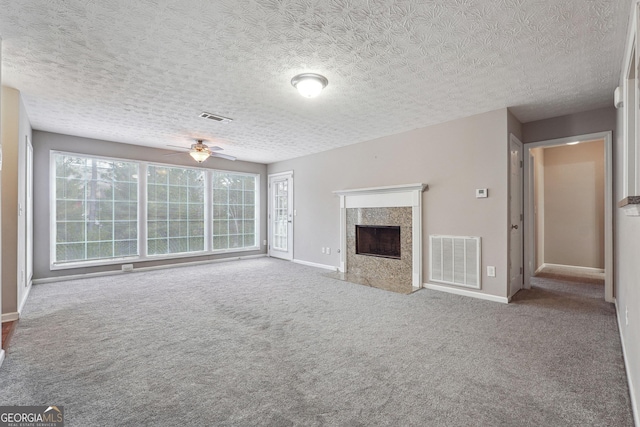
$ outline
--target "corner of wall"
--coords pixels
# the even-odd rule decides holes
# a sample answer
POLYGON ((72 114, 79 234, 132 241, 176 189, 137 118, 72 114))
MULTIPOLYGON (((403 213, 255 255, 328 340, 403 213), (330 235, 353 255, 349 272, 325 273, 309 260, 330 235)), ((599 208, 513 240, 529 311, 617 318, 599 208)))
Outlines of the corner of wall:
POLYGON ((508 132, 507 138, 511 134, 515 135, 521 142, 523 140, 522 133, 522 124, 518 118, 514 115, 511 109, 507 108, 507 134, 508 132))
MULTIPOLYGON (((640 254, 640 243, 637 238, 640 233, 640 217, 627 216, 620 208, 614 206, 614 275, 616 312, 631 401, 636 425, 640 427, 640 309, 640 289, 637 284, 640 276, 640 266, 637 261, 640 254)), ((624 170, 621 166, 624 162, 624 131, 623 110, 617 110, 616 131, 613 138, 614 150, 614 203, 624 196, 624 170)))
POLYGON ((2 245, 1 269, 2 285, 2 312, 6 315, 17 316, 19 307, 23 305, 27 295, 28 287, 21 286, 19 262, 24 259, 24 242, 23 235, 24 217, 19 214, 19 206, 20 196, 24 191, 24 157, 26 138, 31 137, 32 129, 19 91, 13 88, 2 86, 2 108, 0 122, 2 127, 1 138, 2 153, 1 214, 2 233, 1 237, 2 245))

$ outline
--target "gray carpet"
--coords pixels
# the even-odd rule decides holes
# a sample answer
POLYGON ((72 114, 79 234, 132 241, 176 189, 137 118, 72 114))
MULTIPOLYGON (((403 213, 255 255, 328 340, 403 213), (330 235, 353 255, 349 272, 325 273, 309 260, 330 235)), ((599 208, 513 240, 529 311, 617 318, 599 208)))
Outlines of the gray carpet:
POLYGON ((0 405, 64 405, 68 426, 514 426, 632 426, 630 403, 613 306, 602 301, 594 285, 539 279, 535 289, 519 293, 514 304, 506 305, 426 290, 404 295, 331 279, 322 270, 265 258, 128 274, 34 286, 0 372, 0 405))

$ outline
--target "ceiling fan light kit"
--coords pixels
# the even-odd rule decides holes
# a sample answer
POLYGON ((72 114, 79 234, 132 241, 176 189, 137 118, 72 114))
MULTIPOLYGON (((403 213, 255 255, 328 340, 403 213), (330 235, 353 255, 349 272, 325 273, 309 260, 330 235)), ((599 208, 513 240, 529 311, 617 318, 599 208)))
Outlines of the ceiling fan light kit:
POLYGON ((292 78, 291 83, 303 97, 312 98, 318 96, 328 84, 328 80, 324 76, 314 73, 303 73, 292 78))
POLYGON ((203 162, 209 158, 211 154, 209 150, 208 149, 200 150, 196 149, 192 149, 189 153, 191 157, 199 163, 203 162))
MULTIPOLYGON (((199 163, 202 163, 210 157, 215 157, 233 161, 237 160, 235 156, 219 153, 219 151, 224 150, 221 147, 215 146, 210 147, 204 144, 202 139, 198 139, 195 144, 192 144, 190 148, 186 152, 195 160, 199 163)), ((168 156, 183 154, 185 151, 180 152, 167 154, 164 154, 168 156)), ((171 147, 178 148, 182 150, 186 150, 186 148, 178 146, 168 145, 171 147)))

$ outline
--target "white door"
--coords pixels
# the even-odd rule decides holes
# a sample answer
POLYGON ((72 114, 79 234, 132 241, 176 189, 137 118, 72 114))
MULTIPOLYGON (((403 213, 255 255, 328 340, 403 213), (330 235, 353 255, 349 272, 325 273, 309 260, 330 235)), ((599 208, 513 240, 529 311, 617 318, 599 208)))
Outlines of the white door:
POLYGON ((522 161, 523 157, 523 148, 522 144, 515 136, 511 135, 509 146, 510 155, 509 170, 510 175, 509 180, 509 215, 510 219, 509 228, 510 237, 509 274, 509 296, 513 296, 518 291, 522 289, 523 283, 523 177, 522 161))
POLYGON ((269 256, 289 260, 293 260, 293 172, 269 175, 269 256))

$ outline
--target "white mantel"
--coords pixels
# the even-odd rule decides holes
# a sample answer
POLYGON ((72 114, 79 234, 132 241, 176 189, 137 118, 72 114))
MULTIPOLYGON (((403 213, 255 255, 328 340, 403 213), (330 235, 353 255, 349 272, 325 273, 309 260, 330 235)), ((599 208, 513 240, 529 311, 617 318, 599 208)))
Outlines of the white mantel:
POLYGON ((340 197, 340 262, 339 271, 345 274, 348 270, 346 252, 346 209, 351 208, 407 207, 412 207, 412 286, 416 289, 422 287, 422 193, 428 188, 428 184, 417 183, 411 184, 340 190, 332 192, 340 197))

